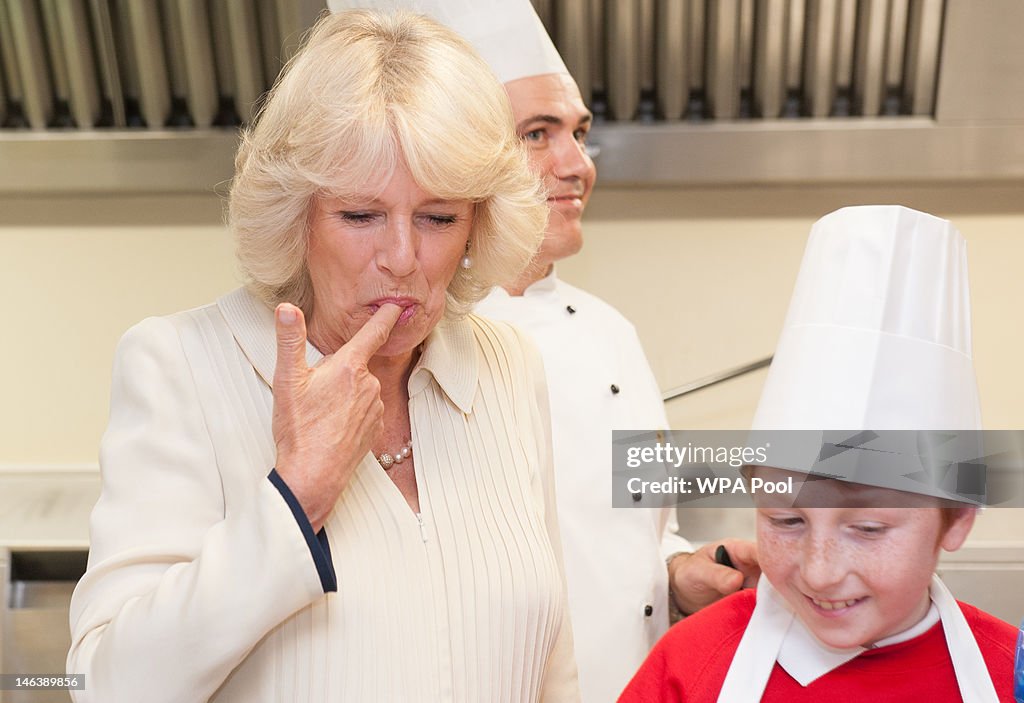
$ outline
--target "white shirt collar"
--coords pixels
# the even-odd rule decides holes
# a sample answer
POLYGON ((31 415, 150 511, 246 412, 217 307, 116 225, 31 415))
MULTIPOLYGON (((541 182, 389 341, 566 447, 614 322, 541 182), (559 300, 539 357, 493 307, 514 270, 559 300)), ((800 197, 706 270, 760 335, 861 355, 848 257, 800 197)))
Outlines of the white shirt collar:
POLYGON ((556 292, 557 288, 557 277, 555 272, 555 268, 552 264, 550 271, 542 278, 534 282, 524 290, 523 296, 540 296, 550 294, 556 292))
MULTIPOLYGON (((838 649, 827 646, 815 637, 799 618, 794 618, 783 640, 777 660, 780 666, 802 686, 806 686, 863 653, 868 648, 858 647, 846 649, 838 649)), ((933 602, 925 615, 918 623, 904 631, 878 641, 872 648, 882 647, 910 640, 924 633, 940 620, 939 613, 933 602)), ((780 607, 774 599, 769 601, 773 607, 780 607)))
POLYGON ((492 289, 488 296, 487 300, 493 303, 500 301, 505 302, 520 300, 527 298, 537 298, 557 294, 558 279, 553 265, 550 271, 542 278, 532 283, 525 288, 521 296, 512 296, 503 288, 499 286, 492 289))
MULTIPOLYGON (((772 587, 767 578, 761 578, 757 588, 757 602, 734 656, 718 696, 718 703, 745 703, 761 699, 785 640, 789 638, 793 623, 798 621, 779 593, 772 587)), ((985 661, 969 624, 954 597, 937 576, 933 574, 929 593, 943 626, 943 631, 961 695, 965 703, 998 703, 998 697, 985 661)), ((837 657, 832 657, 829 663, 817 666, 819 671, 799 671, 800 678, 809 683, 815 674, 819 676, 835 667, 837 657)), ((919 625, 882 642, 889 644, 912 638, 919 625)), ((847 661, 860 653, 849 650, 847 661)), ((817 659, 817 654, 811 652, 810 656, 817 659)))
POLYGON ((802 686, 807 686, 815 680, 855 658, 866 649, 859 647, 844 649, 836 649, 821 643, 798 618, 794 618, 782 642, 777 659, 780 666, 802 686))
POLYGON ((873 649, 893 645, 910 640, 923 634, 940 621, 940 614, 934 602, 930 602, 928 610, 925 615, 918 623, 904 631, 882 639, 878 641, 871 647, 873 649))

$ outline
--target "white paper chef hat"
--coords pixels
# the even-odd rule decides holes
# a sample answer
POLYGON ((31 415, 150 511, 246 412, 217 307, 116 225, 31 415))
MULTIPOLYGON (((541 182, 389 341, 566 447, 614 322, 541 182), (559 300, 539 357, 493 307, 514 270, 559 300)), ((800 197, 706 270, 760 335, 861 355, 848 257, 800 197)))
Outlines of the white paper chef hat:
MULTIPOLYGON (((899 206, 846 207, 821 218, 812 228, 785 322, 753 423, 753 430, 821 430, 862 431, 897 430, 974 432, 981 429, 980 409, 972 358, 966 242, 949 221, 899 206)), ((917 477, 885 476, 883 456, 862 455, 855 475, 836 475, 845 480, 955 498, 956 488, 939 491, 921 488, 917 477)))
POLYGON ((427 15, 456 32, 471 43, 502 83, 530 76, 557 73, 569 73, 529 0, 328 0, 328 6, 332 12, 358 8, 381 10, 407 10, 427 15))

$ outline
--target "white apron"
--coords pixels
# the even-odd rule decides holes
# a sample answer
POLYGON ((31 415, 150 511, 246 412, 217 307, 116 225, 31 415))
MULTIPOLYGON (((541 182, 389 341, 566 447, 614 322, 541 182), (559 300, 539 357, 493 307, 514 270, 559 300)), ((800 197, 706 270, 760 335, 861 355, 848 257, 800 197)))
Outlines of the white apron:
MULTIPOLYGON (((783 598, 764 577, 758 582, 757 603, 726 676, 717 703, 746 703, 760 701, 786 636, 795 617, 783 598)), ((939 614, 959 687, 964 703, 998 703, 998 698, 980 650, 966 619, 951 593, 938 577, 933 575, 930 591, 930 597, 939 614)))

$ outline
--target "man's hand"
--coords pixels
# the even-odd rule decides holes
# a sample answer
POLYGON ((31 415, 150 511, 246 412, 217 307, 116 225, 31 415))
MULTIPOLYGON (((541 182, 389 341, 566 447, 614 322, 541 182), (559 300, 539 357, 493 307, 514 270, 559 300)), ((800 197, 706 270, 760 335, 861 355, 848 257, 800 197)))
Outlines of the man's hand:
POLYGON ((380 395, 380 384, 368 369, 368 361, 387 340, 401 313, 401 306, 383 304, 346 344, 311 369, 305 361, 306 327, 301 309, 283 302, 276 310, 277 358, 274 379, 273 435, 277 451, 276 470, 297 499, 314 529, 318 531, 357 467, 383 429, 383 405, 380 395))
POLYGON ((756 545, 752 542, 734 539, 723 539, 709 542, 692 554, 682 554, 675 557, 668 566, 670 593, 680 611, 685 614, 691 614, 711 603, 742 588, 755 586, 761 572, 758 561, 756 545), (719 545, 725 546, 735 567, 731 568, 716 563, 714 555, 719 545))

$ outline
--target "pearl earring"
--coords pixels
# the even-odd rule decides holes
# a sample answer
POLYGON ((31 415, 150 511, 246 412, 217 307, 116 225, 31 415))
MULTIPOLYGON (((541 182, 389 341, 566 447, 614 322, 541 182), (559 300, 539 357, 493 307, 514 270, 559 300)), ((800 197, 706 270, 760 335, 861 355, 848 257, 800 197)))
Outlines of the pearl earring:
POLYGON ((460 267, 466 270, 471 268, 473 264, 473 260, 469 254, 469 241, 467 241, 465 253, 460 262, 460 267))

